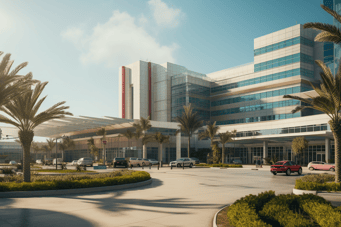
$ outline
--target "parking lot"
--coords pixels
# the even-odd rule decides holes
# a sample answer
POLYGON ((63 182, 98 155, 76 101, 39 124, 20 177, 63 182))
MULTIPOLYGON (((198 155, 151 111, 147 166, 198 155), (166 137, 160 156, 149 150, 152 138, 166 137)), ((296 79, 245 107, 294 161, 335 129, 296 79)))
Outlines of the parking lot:
MULTIPOLYGON (((129 226, 133 227, 142 226, 211 226, 214 214, 224 205, 233 203, 236 199, 249 194, 256 194, 268 190, 273 190, 277 193, 291 193, 296 180, 299 176, 295 173, 288 177, 284 174, 272 175, 266 167, 255 171, 253 166, 246 166, 242 169, 198 168, 172 168, 166 167, 159 170, 155 166, 151 169, 143 168, 150 173, 154 181, 151 185, 133 189, 87 195, 51 197, 23 198, 13 199, 0 199, 0 226, 129 226)), ((303 175, 310 171, 303 169, 303 175)), ((99 170, 103 172, 113 170, 99 170)), ((141 168, 133 168, 141 171, 141 168)), ((88 170, 93 169, 89 166, 88 170)))

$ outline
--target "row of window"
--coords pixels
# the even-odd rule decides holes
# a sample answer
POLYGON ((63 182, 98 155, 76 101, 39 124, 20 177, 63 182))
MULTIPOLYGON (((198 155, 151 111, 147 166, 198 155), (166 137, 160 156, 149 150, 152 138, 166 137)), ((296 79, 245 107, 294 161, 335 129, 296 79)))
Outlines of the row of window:
POLYGON ((303 92, 310 90, 312 90, 312 88, 304 86, 296 86, 298 87, 294 87, 272 91, 264 92, 256 94, 247 95, 233 98, 229 98, 221 100, 213 101, 211 102, 211 106, 217 106, 235 103, 247 101, 260 100, 260 99, 273 97, 296 93, 303 92))
POLYGON ((210 107, 210 100, 201 99, 192 97, 189 97, 189 103, 194 104, 193 106, 209 109, 210 107))
POLYGON ((211 112, 211 116, 218 116, 232 114, 238 113, 255 111, 262 110, 271 109, 281 107, 297 105, 300 105, 300 101, 296 100, 284 100, 286 101, 281 101, 269 103, 265 103, 257 105, 246 106, 234 108, 227 109, 214 111, 211 112))
POLYGON ((268 135, 279 134, 298 133, 309 132, 320 131, 324 131, 328 130, 328 125, 326 124, 321 124, 317 125, 309 125, 293 127, 283 128, 271 129, 259 130, 249 131, 237 132, 236 137, 248 137, 253 136, 268 135))
POLYGON ((287 47, 298 44, 301 44, 306 45, 312 47, 314 46, 314 42, 311 40, 307 39, 303 37, 297 37, 292 39, 291 39, 277 43, 270 45, 257 49, 254 50, 254 56, 255 56, 273 51, 287 47))
POLYGON ((285 114, 270 115, 264 116, 259 116, 247 118, 235 119, 228 120, 222 121, 218 121, 217 120, 216 125, 222 125, 235 124, 246 123, 257 122, 274 120, 287 119, 298 117, 302 116, 300 112, 296 112, 298 113, 292 114, 291 113, 285 114))
POLYGON ((189 83, 183 83, 185 84, 181 84, 174 86, 173 85, 171 89, 172 93, 172 96, 177 95, 184 95, 187 93, 197 95, 205 96, 209 96, 210 94, 210 88, 208 87, 203 86, 195 84, 189 83))
POLYGON ((256 84, 275 80, 280 79, 296 76, 300 75, 312 78, 314 78, 314 72, 303 68, 296 68, 298 69, 294 69, 278 73, 268 75, 251 79, 246 80, 234 83, 232 83, 224 85, 211 88, 211 93, 215 93, 219 92, 220 93, 224 93, 229 89, 241 87, 256 84))
POLYGON ((265 70, 282 66, 298 62, 302 62, 312 64, 314 63, 313 58, 312 56, 307 55, 300 53, 296 53, 298 54, 291 55, 284 57, 276 59, 271 60, 266 62, 264 62, 257 64, 254 65, 254 72, 257 72, 265 70))

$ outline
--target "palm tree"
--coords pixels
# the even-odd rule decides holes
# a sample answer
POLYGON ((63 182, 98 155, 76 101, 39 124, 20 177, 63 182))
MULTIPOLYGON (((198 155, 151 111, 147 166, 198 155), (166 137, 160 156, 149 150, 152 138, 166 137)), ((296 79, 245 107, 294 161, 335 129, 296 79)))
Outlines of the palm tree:
POLYGON ((41 105, 46 98, 46 96, 39 100, 38 100, 40 95, 47 84, 47 82, 42 83, 37 83, 34 88, 29 90, 21 96, 17 96, 4 106, 0 108, 0 110, 12 118, 12 119, 0 114, 0 122, 9 124, 13 125, 19 129, 18 133, 24 152, 23 162, 24 178, 24 182, 30 182, 30 150, 34 135, 34 129, 41 124, 47 121, 54 119, 59 119, 65 117, 65 115, 72 115, 71 113, 64 111, 70 107, 66 106, 62 106, 65 102, 60 102, 54 105, 48 109, 38 114, 37 113, 41 105))
POLYGON ((51 158, 53 148, 54 148, 56 144, 54 139, 46 139, 47 143, 47 147, 49 152, 50 152, 50 156, 51 158))
POLYGON ((180 130, 177 130, 176 134, 182 132, 188 135, 188 158, 190 158, 190 141, 192 134, 202 126, 203 122, 199 117, 195 111, 193 114, 193 110, 192 108, 190 103, 188 106, 183 106, 184 110, 181 117, 177 116, 175 119, 175 121, 179 123, 180 130))
POLYGON ((147 132, 152 126, 150 122, 150 116, 147 117, 149 118, 144 119, 146 118, 141 117, 138 123, 134 123, 133 126, 134 127, 136 128, 136 137, 137 135, 139 139, 140 138, 142 137, 143 151, 143 158, 147 158, 147 148, 146 146, 148 141, 148 137, 147 132))
MULTIPOLYGON (((35 155, 36 155, 39 150, 40 152, 42 148, 40 147, 38 143, 33 141, 31 145, 31 149, 34 151, 35 155)), ((35 157, 36 159, 36 156, 35 157)))
POLYGON ((64 151, 68 149, 76 147, 75 146, 75 144, 73 140, 68 137, 64 138, 63 138, 62 142, 58 144, 58 148, 62 150, 62 161, 64 161, 64 151))
POLYGON ((157 141, 155 142, 159 143, 159 147, 158 158, 160 163, 162 163, 162 158, 163 144, 165 143, 169 143, 170 139, 170 136, 166 136, 164 135, 160 132, 156 132, 156 133, 151 135, 150 140, 153 141, 157 141))
MULTIPOLYGON (((6 104, 15 98, 22 95, 29 89, 31 85, 37 82, 36 80, 32 80, 32 73, 30 72, 24 76, 18 76, 17 73, 23 68, 27 66, 27 62, 21 64, 14 69, 10 72, 11 67, 13 62, 10 58, 11 54, 6 54, 2 59, 0 66, 0 107, 6 104)), ((0 50, 0 57, 3 53, 0 50)))
POLYGON ((97 148, 94 142, 94 139, 91 137, 88 141, 87 139, 87 144, 90 151, 90 155, 91 154, 96 158, 97 158, 99 149, 97 148))
POLYGON ((222 144, 222 163, 224 163, 225 159, 225 144, 228 142, 234 141, 231 139, 236 136, 236 132, 238 131, 235 130, 231 132, 227 131, 223 133, 219 133, 218 136, 219 136, 219 140, 218 142, 222 144))
POLYGON ((105 128, 102 128, 100 129, 96 132, 96 135, 101 136, 102 136, 101 141, 101 142, 103 149, 103 163, 104 165, 106 161, 105 146, 107 145, 102 142, 106 140, 105 134, 106 136, 106 132, 107 133, 105 128))
MULTIPOLYGON (((332 42, 337 44, 341 44, 341 32, 339 28, 333 25, 316 22, 311 22, 303 25, 303 28, 311 28, 313 29, 323 31, 315 37, 315 42, 332 42)), ((341 16, 337 12, 332 10, 326 6, 325 6, 321 4, 321 6, 325 11, 331 15, 340 23, 341 23, 341 16)))
POLYGON ((136 138, 136 136, 132 131, 128 130, 124 133, 122 133, 118 136, 122 136, 128 139, 128 145, 126 146, 130 147, 130 140, 134 138, 136 138))
POLYGON ((215 122, 212 124, 211 122, 207 122, 206 129, 206 130, 200 133, 199 134, 199 138, 200 140, 204 139, 209 138, 211 142, 211 146, 213 143, 214 137, 216 136, 218 129, 219 131, 219 126, 216 126, 216 122, 215 122))
POLYGON ((329 68, 320 60, 316 60, 315 63, 318 64, 323 71, 320 74, 322 80, 318 87, 316 87, 310 83, 310 86, 314 89, 317 94, 317 97, 308 96, 308 98, 302 98, 297 96, 291 95, 284 95, 283 98, 288 98, 295 99, 308 104, 304 106, 298 106, 292 110, 292 113, 295 113, 304 109, 309 108, 317 110, 325 113, 330 117, 329 124, 334 137, 335 145, 335 182, 339 184, 341 177, 340 167, 341 165, 340 153, 341 139, 341 117, 340 113, 341 107, 341 67, 339 67, 338 71, 334 77, 329 68))

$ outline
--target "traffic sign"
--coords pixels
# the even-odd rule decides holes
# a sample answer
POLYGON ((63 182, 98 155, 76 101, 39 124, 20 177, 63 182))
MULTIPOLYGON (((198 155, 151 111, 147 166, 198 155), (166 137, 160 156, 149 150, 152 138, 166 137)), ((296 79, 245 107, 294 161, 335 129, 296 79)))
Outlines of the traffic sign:
POLYGON ((105 145, 107 141, 105 140, 102 141, 104 145, 105 145))

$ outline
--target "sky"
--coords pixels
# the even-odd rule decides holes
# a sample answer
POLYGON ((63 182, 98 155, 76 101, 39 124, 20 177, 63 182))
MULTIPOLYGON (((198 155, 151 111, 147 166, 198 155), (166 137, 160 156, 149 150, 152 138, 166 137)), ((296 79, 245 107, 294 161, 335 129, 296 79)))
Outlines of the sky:
POLYGON ((253 61, 253 39, 298 24, 313 22, 332 23, 332 17, 320 7, 322 0, 287 0, 283 1, 263 0, 245 0, 241 1, 225 0, 198 1, 194 0, 98 0, 94 1, 82 0, 28 0, 0 0, 0 51, 11 54, 11 59, 14 60, 13 68, 23 62, 28 62, 28 66, 20 71, 21 76, 31 71, 35 79, 49 82, 42 96, 48 96, 41 107, 42 111, 61 101, 66 101, 65 105, 70 106, 69 111, 76 116, 102 117, 106 116, 119 117, 118 71, 120 66, 127 65, 140 60, 162 63, 169 62, 184 66, 188 69, 205 74, 248 63, 253 61))

